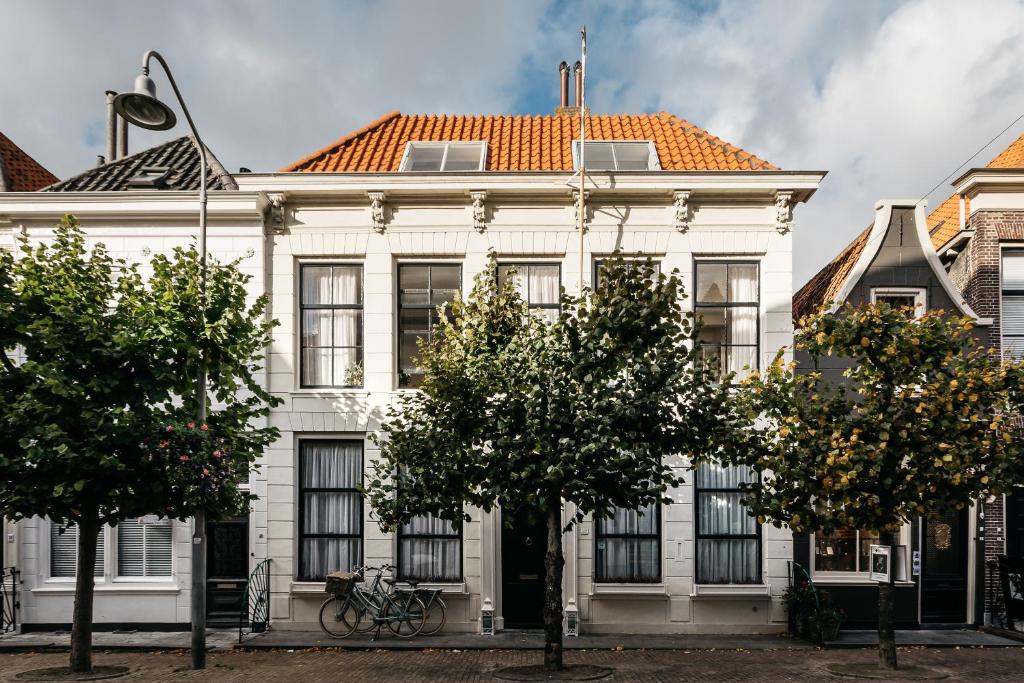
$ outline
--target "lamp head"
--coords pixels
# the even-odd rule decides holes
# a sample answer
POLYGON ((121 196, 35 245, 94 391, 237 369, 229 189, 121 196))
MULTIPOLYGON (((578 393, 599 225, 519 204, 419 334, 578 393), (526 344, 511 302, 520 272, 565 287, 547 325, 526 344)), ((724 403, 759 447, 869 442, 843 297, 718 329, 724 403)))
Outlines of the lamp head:
POLYGON ((134 125, 151 130, 166 130, 172 128, 176 123, 176 116, 170 108, 156 97, 156 87, 152 79, 145 73, 136 77, 134 92, 118 94, 114 99, 113 105, 118 114, 134 125))

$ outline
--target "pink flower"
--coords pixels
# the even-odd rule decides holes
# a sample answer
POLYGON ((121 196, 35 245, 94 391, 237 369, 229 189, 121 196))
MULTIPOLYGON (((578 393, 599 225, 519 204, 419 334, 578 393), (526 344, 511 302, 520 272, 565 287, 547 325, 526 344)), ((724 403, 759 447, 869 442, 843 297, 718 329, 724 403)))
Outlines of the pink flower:
POLYGON ((209 471, 205 466, 202 470, 202 472, 204 476, 208 476, 209 475, 209 471))
POLYGON ((186 427, 189 429, 194 429, 195 427, 195 423, 190 421, 191 422, 186 423, 186 427))
POLYGON ((172 425, 167 425, 165 431, 169 433, 174 431, 172 425))
POLYGON ((181 455, 180 457, 180 461, 183 462, 188 462, 190 459, 188 455, 181 455))
POLYGON ((222 455, 221 451, 217 450, 212 453, 212 457, 216 459, 221 459, 222 455))
POLYGON ((164 440, 159 443, 159 448, 164 449, 165 449, 169 446, 169 442, 165 440, 164 440))
POLYGON ((208 431, 208 425, 205 423, 204 423, 200 426, 200 430, 204 431, 208 431))

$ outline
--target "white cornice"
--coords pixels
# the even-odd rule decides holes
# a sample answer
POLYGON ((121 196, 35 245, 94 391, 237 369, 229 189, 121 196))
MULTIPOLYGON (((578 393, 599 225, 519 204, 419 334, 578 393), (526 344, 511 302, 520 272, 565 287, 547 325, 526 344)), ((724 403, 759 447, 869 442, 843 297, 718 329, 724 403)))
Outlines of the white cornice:
POLYGON ((1024 186, 1024 169, 1018 168, 974 168, 966 172, 955 180, 952 184, 957 194, 969 195, 984 186, 1006 189, 1024 186))
MULTIPOLYGON (((290 198, 347 195, 364 197, 367 190, 387 192, 389 197, 457 194, 467 196, 474 191, 487 191, 489 196, 542 195, 569 195, 577 181, 573 174, 562 172, 528 172, 512 173, 477 172, 456 174, 422 173, 289 173, 245 174, 238 177, 240 188, 249 191, 287 192, 290 198)), ((671 171, 639 172, 587 174, 588 191, 601 195, 659 195, 670 198, 674 192, 684 190, 707 195, 721 194, 763 196, 773 195, 778 191, 793 191, 795 201, 806 201, 817 189, 826 172, 812 171, 753 171, 691 172, 671 171)))
MULTIPOLYGON (((145 217, 154 219, 173 218, 198 214, 198 198, 195 192, 151 192, 34 192, 0 193, 0 220, 19 218, 53 219, 68 214, 91 218, 128 218, 145 217)), ((264 199, 259 192, 210 192, 208 203, 208 214, 215 218, 260 218, 264 199)))

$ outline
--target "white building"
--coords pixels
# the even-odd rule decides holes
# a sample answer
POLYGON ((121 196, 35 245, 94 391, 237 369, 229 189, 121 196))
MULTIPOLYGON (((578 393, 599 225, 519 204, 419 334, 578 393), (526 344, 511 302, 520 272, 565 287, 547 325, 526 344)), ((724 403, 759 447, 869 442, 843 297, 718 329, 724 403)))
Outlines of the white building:
MULTIPOLYGON (((415 338, 430 334, 434 306, 469 288, 493 248, 502 264, 520 264, 525 295, 538 307, 555 304, 559 285, 571 292, 593 282, 601 260, 617 251, 655 258, 663 271, 678 269, 706 323, 705 337, 728 369, 767 362, 792 339, 792 208, 812 196, 824 173, 781 170, 670 114, 588 117, 587 190, 582 274, 574 172, 578 155, 579 111, 563 105, 554 116, 408 116, 393 112, 278 173, 239 174, 237 191, 215 191, 211 199, 211 249, 220 256, 246 255, 255 288, 267 289, 277 326, 267 362, 269 389, 285 401, 269 418, 282 435, 267 451, 252 490, 261 497, 249 519, 223 533, 237 565, 271 558, 271 618, 275 628, 316 629, 325 572, 360 564, 396 563, 401 575, 445 588, 451 630, 478 631, 483 608, 493 608, 498 629, 541 624, 544 531, 524 522, 503 526, 501 514, 471 511, 473 521, 460 530, 423 519, 394 535, 383 535, 355 487, 377 453, 371 440, 390 404, 416 384, 415 338)), ((785 628, 781 598, 793 552, 789 532, 754 525, 733 494, 740 473, 709 470, 674 492, 676 503, 642 517, 625 510, 611 523, 586 521, 566 537, 565 604, 579 609, 581 630, 589 632, 769 632, 785 628)), ((193 195, 172 189, 133 194, 0 195, 0 233, 24 228, 41 236, 63 212, 78 214, 93 238, 107 242, 117 254, 185 244, 193 233, 193 195)), ((96 606, 97 622, 183 624, 188 621, 188 527, 173 524, 171 575, 138 581, 118 574, 118 539, 111 538, 96 606)), ((19 524, 16 552, 24 580, 24 622, 40 624, 68 623, 71 615, 68 580, 54 575, 53 540, 44 520, 19 524)))

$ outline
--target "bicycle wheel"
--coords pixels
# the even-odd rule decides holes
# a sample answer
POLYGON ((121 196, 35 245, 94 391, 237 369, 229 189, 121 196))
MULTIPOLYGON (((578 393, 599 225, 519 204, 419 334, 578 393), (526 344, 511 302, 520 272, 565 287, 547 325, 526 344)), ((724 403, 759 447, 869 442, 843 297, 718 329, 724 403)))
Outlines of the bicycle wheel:
POLYGON ((431 601, 426 601, 427 609, 422 630, 419 635, 432 635, 438 633, 443 627, 446 621, 446 605, 442 599, 438 596, 431 601))
POLYGON ((403 638, 410 638, 419 634, 424 624, 425 607, 420 599, 414 595, 410 595, 406 600, 400 600, 388 601, 384 614, 389 629, 395 636, 403 638))
POLYGON ((321 627, 325 633, 334 638, 345 638, 352 634, 356 629, 365 612, 350 598, 329 597, 322 605, 319 614, 319 619, 321 627))
POLYGON ((362 595, 368 607, 363 609, 364 618, 356 625, 356 630, 361 633, 366 633, 371 632, 377 628, 378 624, 374 617, 381 614, 383 610, 378 597, 371 593, 362 590, 362 595))

